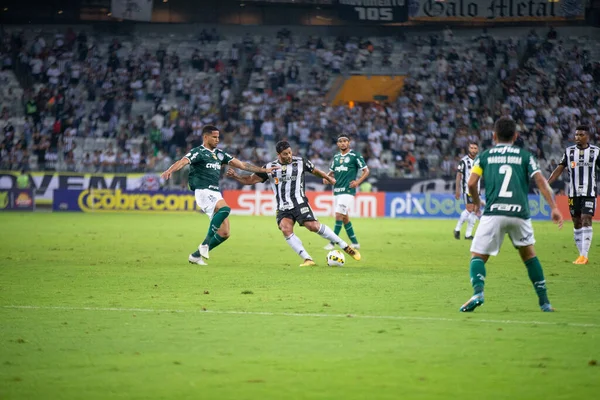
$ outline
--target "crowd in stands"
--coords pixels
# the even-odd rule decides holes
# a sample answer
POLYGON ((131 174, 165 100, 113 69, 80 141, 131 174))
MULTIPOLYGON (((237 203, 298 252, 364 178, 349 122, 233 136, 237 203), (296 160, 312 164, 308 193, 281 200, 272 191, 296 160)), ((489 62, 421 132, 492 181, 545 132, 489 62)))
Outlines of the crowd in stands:
POLYGON ((99 38, 84 31, 47 34, 13 31, 2 39, 2 107, 0 117, 0 169, 63 170, 86 172, 157 172, 165 169, 189 149, 202 143, 201 126, 210 123, 220 127, 222 134, 220 147, 241 159, 261 165, 275 158, 274 143, 284 138, 294 142, 294 148, 325 170, 336 149, 335 138, 340 132, 351 135, 375 176, 404 177, 453 177, 458 162, 469 142, 480 143, 483 150, 491 145, 493 121, 504 114, 513 116, 522 135, 519 143, 537 154, 545 168, 552 168, 571 139, 575 125, 588 124, 597 141, 600 116, 600 66, 594 39, 565 40, 553 28, 543 37, 532 31, 525 37, 494 37, 485 31, 456 36, 449 28, 439 33, 380 38, 328 37, 299 37, 284 29, 273 37, 224 37, 215 30, 203 30, 194 40, 156 44, 116 37, 99 38), (389 68, 405 73, 404 88, 395 101, 368 104, 332 106, 327 92, 340 74, 389 68), (24 84, 24 88, 14 84, 15 73, 24 84))

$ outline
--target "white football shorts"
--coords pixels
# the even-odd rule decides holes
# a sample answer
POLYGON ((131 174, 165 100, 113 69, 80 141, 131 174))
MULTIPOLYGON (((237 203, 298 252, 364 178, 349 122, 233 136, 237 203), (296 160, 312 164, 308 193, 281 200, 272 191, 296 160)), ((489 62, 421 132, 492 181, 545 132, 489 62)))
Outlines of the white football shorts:
POLYGON ((219 200, 223 199, 222 195, 220 192, 208 189, 196 189, 194 192, 196 202, 202 212, 205 213, 211 220, 215 210, 216 204, 219 200))
POLYGON ((481 219, 473 240, 470 251, 485 255, 491 255, 495 256, 498 254, 506 234, 508 234, 515 248, 523 247, 535 244, 535 239, 531 219, 523 219, 514 217, 494 215, 483 215, 481 219))
POLYGON ((347 194, 342 194, 334 196, 334 206, 335 212, 344 215, 349 215, 353 211, 355 198, 353 195, 347 194))

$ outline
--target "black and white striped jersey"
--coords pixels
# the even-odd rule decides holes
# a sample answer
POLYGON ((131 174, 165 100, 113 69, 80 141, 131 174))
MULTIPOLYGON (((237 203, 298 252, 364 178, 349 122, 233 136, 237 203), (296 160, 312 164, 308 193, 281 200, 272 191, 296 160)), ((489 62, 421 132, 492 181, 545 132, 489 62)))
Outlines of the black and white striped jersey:
MULTIPOLYGON (((462 177, 460 181, 461 193, 464 194, 469 194, 468 187, 468 182, 475 160, 470 158, 468 155, 465 155, 459 162, 457 169, 457 172, 462 174, 462 177)), ((478 183, 478 192, 479 190, 479 186, 480 180, 478 183)))
POLYGON ((302 157, 292 157, 291 163, 287 164, 282 164, 277 160, 271 162, 265 165, 265 169, 277 166, 281 167, 269 174, 261 173, 255 174, 261 177, 263 182, 269 181, 275 196, 278 210, 289 210, 304 204, 308 204, 305 192, 305 179, 304 174, 307 172, 311 173, 315 168, 312 162, 302 157))
POLYGON ((581 149, 575 145, 566 148, 559 164, 568 169, 570 180, 568 192, 568 197, 597 197, 597 178, 596 171, 600 166, 600 148, 589 144, 587 148, 581 149))

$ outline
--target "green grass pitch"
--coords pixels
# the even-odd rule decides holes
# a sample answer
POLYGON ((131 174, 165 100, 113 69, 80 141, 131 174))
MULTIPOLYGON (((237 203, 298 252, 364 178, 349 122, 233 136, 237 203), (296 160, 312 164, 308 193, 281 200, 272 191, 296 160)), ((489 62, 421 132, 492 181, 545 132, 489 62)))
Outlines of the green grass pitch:
MULTIPOLYGON (((213 251, 207 267, 189 265, 186 259, 206 233, 207 218, 194 214, 0 214, 0 399, 519 399, 592 399, 600 392, 600 343, 600 237, 595 239, 588 266, 573 266, 576 255, 570 222, 560 231, 549 223, 535 223, 538 255, 544 266, 550 298, 558 313, 541 313, 524 267, 506 239, 502 253, 487 264, 486 303, 472 314, 460 314, 457 309, 471 294, 468 272, 469 242, 453 240, 454 221, 371 219, 352 220, 362 246, 362 262, 347 258, 344 268, 326 267, 323 238, 296 226, 296 231, 319 265, 311 268, 299 268, 300 259, 286 244, 273 218, 232 216, 232 239, 213 251)), ((333 227, 332 218, 322 220, 333 227)))

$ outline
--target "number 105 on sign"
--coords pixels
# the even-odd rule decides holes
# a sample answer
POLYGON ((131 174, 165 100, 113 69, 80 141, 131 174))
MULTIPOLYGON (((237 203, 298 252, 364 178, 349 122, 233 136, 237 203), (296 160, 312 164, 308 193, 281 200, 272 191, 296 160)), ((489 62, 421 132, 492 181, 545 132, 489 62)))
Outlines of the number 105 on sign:
POLYGON ((385 8, 375 7, 354 7, 354 9, 358 14, 358 20, 383 21, 393 21, 393 9, 389 7, 385 8))

